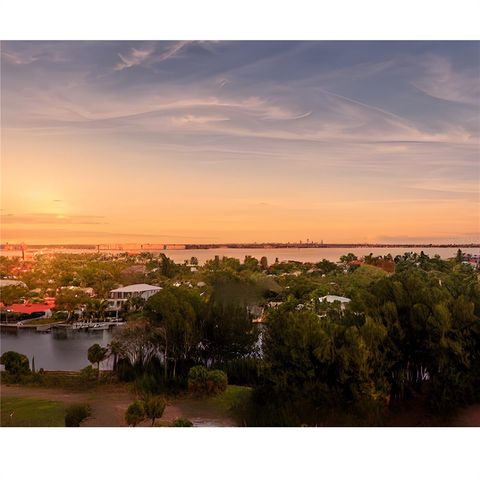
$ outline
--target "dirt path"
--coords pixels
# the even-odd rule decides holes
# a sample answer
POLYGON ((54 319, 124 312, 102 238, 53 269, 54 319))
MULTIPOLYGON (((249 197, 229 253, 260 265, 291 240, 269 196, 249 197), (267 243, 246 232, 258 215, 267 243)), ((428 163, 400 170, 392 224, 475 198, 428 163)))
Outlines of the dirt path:
MULTIPOLYGON (((92 416, 83 422, 81 426, 90 427, 123 427, 127 426, 124 419, 125 412, 129 404, 137 398, 128 385, 107 385, 99 387, 93 391, 85 392, 73 392, 57 389, 43 388, 19 385, 1 385, 1 397, 32 397, 55 401, 60 401, 66 404, 81 403, 89 403, 92 409, 92 416)), ((223 413, 214 411, 204 405, 201 401, 187 398, 175 398, 167 401, 167 406, 161 419, 156 424, 166 426, 172 423, 176 418, 188 418, 197 427, 221 426, 235 426, 234 421, 223 413)), ((139 426, 150 426, 150 421, 145 421, 139 426)))
POLYGON ((480 405, 473 405, 460 411, 459 413, 452 422, 450 426, 467 427, 480 427, 480 405))

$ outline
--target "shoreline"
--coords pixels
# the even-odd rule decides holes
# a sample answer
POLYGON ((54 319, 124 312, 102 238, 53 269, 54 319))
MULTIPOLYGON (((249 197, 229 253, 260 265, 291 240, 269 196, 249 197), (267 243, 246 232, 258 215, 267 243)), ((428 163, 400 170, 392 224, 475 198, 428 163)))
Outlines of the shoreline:
POLYGON ((438 244, 412 243, 396 243, 392 244, 380 243, 320 243, 316 242, 302 243, 282 242, 269 243, 263 242, 261 243, 235 243, 203 244, 134 244, 130 243, 98 244, 44 244, 32 245, 4 244, 0 245, 0 253, 27 250, 91 250, 94 252, 99 252, 107 250, 130 251, 134 250, 143 251, 187 250, 244 249, 316 249, 361 248, 383 248, 413 248, 417 249, 422 248, 437 248, 441 249, 446 248, 480 248, 480 243, 454 243, 450 244, 442 243, 438 244))

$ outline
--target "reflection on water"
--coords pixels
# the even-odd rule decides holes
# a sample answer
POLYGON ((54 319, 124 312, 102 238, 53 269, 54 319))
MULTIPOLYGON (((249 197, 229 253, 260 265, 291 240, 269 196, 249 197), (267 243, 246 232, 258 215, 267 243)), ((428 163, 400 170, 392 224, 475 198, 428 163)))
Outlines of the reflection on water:
MULTIPOLYGON (((87 357, 87 349, 96 342, 105 347, 112 339, 112 330, 92 331, 53 330, 52 333, 41 333, 28 329, 19 329, 17 330, 0 332, 0 352, 3 353, 10 350, 18 352, 27 356, 31 362, 33 355, 35 359, 35 369, 75 371, 85 367, 90 364, 87 357)), ((101 363, 101 368, 106 369, 111 368, 111 359, 101 363)))

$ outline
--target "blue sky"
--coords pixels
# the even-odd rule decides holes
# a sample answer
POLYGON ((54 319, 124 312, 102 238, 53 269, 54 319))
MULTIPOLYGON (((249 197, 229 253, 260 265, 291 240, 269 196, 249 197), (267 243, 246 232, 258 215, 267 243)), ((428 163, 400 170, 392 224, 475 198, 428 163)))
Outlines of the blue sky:
POLYGON ((112 239, 186 241, 293 241, 306 238, 329 241, 476 241, 479 235, 480 42, 249 42, 56 42, 2 42, 2 212, 3 236, 12 241, 52 240, 106 241, 112 239))

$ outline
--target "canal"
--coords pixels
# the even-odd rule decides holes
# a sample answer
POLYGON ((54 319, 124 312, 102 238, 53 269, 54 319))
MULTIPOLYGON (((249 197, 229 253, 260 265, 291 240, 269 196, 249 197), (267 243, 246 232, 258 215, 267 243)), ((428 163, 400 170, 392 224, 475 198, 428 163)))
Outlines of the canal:
MULTIPOLYGON (((11 350, 25 355, 29 358, 31 366, 32 357, 34 357, 36 370, 41 368, 48 370, 77 371, 89 365, 87 354, 88 348, 95 343, 105 346, 110 342, 114 330, 93 331, 54 330, 50 333, 39 333, 32 329, 5 330, 0 331, 0 354, 11 350)), ((101 368, 106 369, 111 368, 111 359, 107 360, 101 364, 101 368)))

